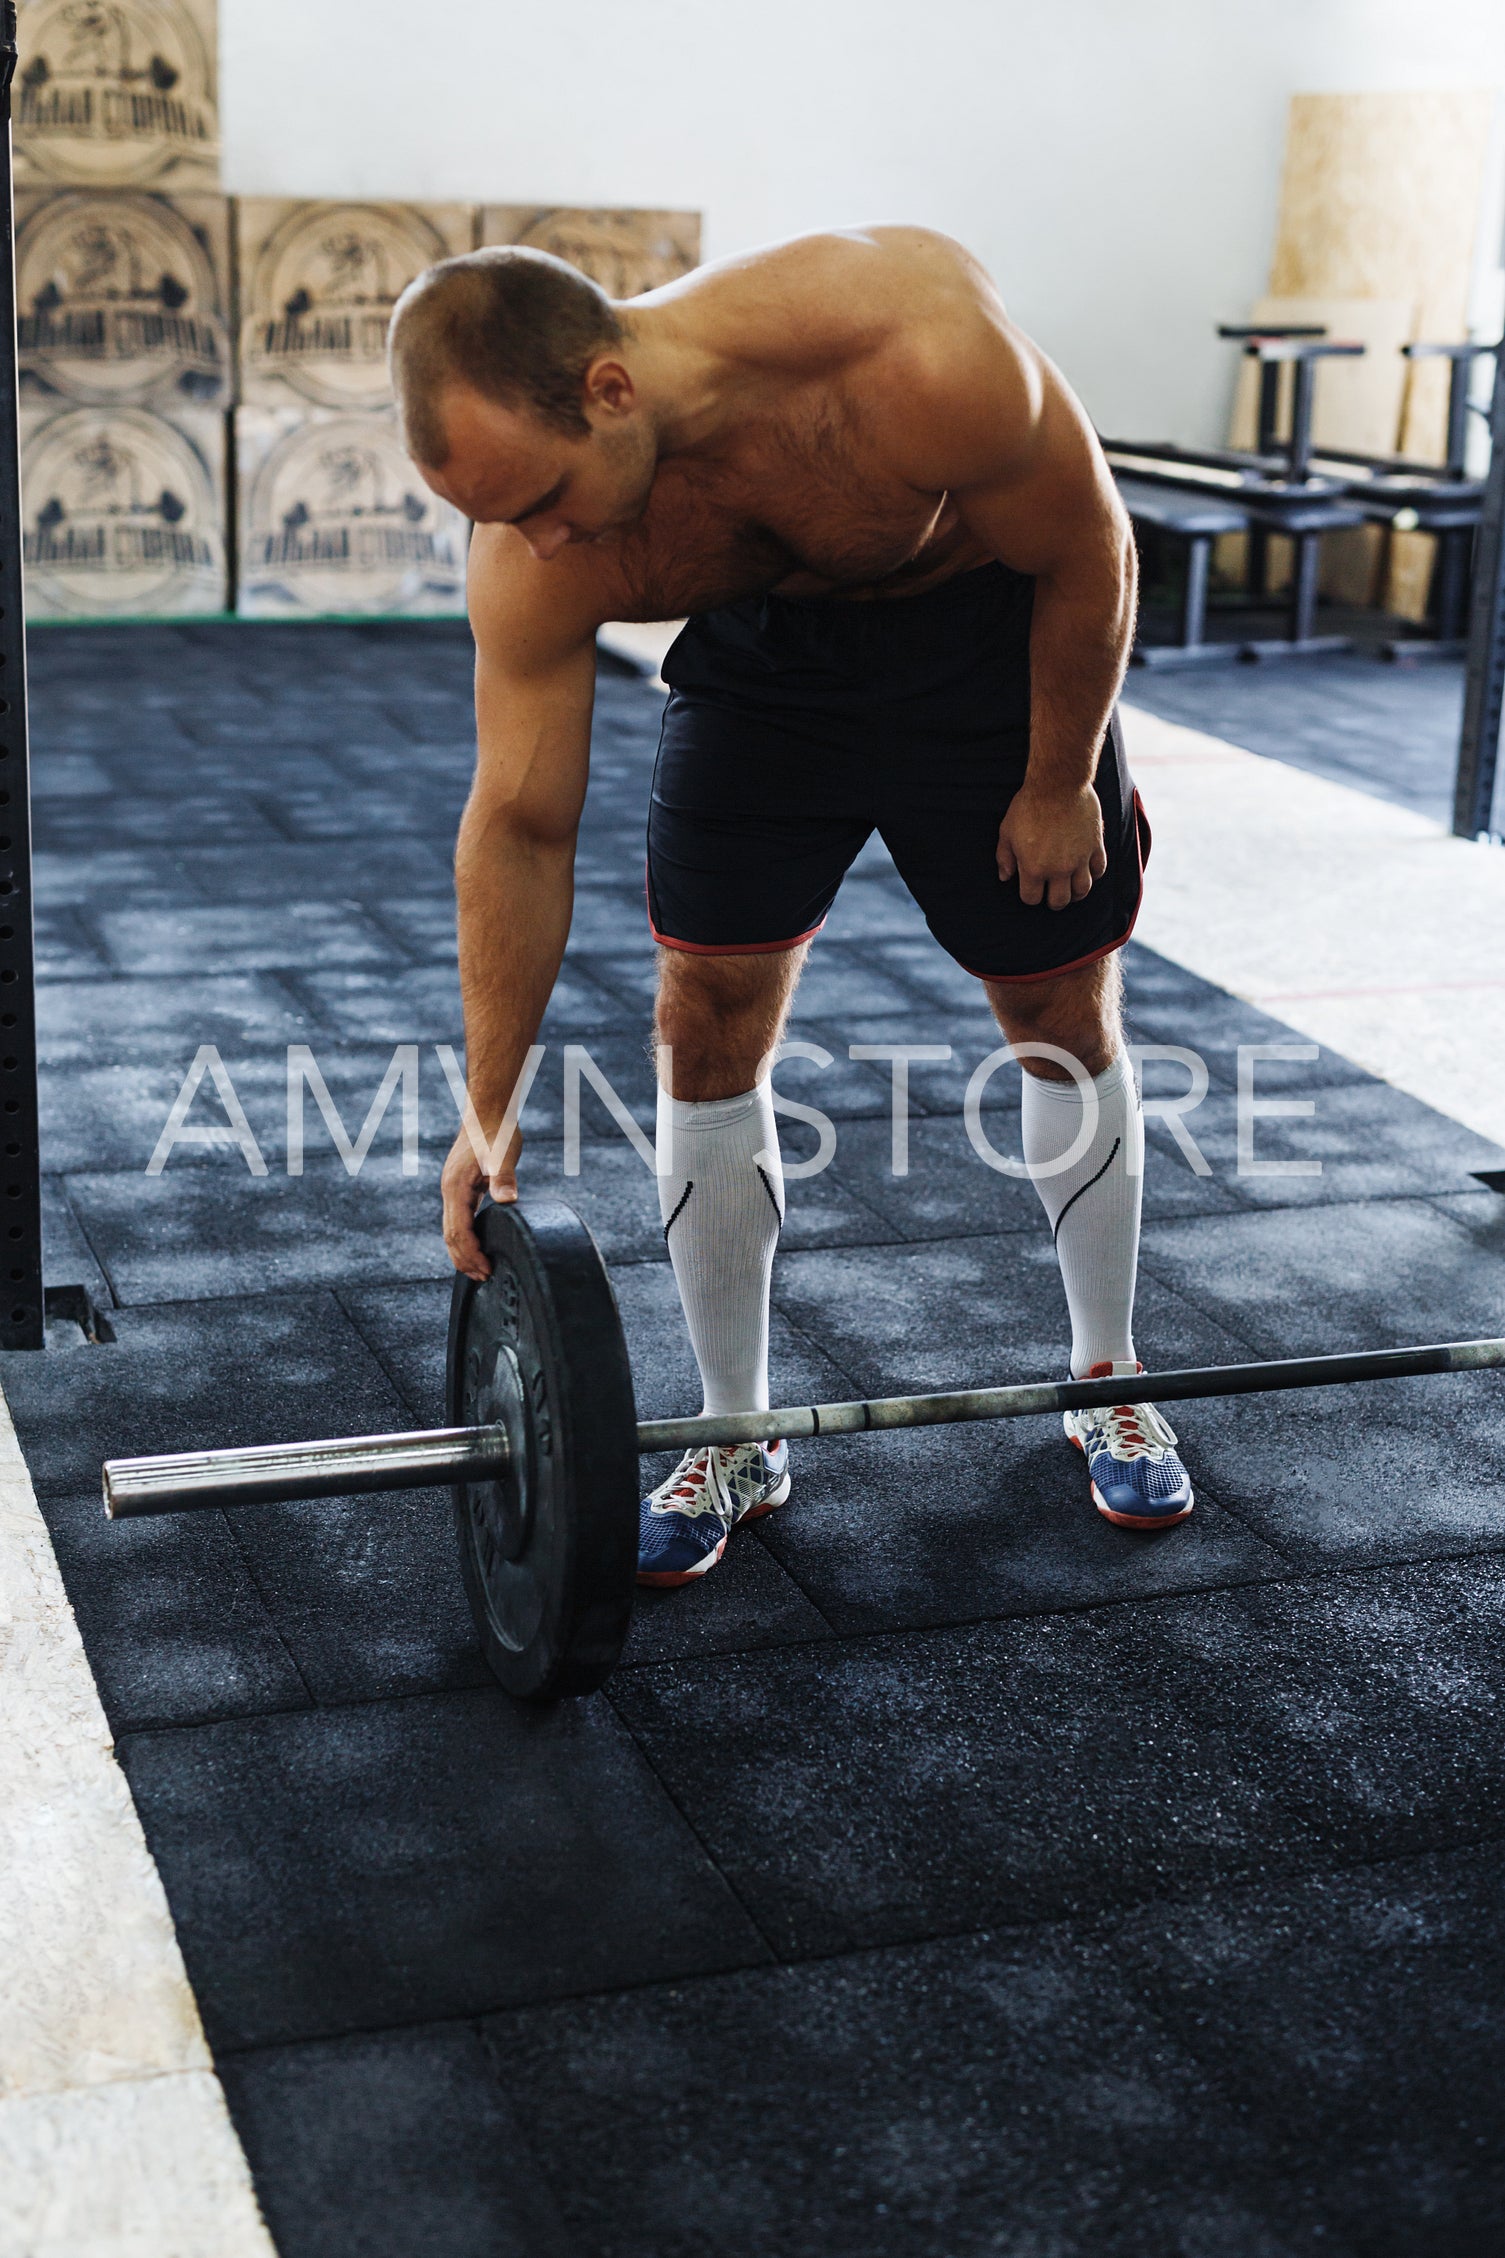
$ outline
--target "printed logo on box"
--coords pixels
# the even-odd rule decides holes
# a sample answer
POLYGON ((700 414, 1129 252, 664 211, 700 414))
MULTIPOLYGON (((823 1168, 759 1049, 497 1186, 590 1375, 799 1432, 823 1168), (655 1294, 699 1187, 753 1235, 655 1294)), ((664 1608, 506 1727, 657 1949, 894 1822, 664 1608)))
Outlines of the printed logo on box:
POLYGON ((23 448, 24 561, 29 583, 47 608, 85 615, 212 609, 223 602, 222 512, 214 473, 207 458, 180 429, 143 409, 77 409, 54 416, 29 431, 23 448))
POLYGON ((246 294, 247 313, 242 332, 242 364, 248 398, 272 384, 322 406, 351 408, 382 403, 387 399, 386 342, 391 310, 401 292, 424 268, 452 254, 453 246, 420 210, 408 206, 351 203, 298 206, 276 227, 260 251, 246 294))
POLYGON ((700 214, 694 212, 637 210, 628 208, 537 208, 493 205, 482 212, 482 235, 486 243, 524 246, 545 251, 578 268, 614 299, 631 298, 678 278, 699 263, 700 214))
POLYGON ((16 86, 16 140, 28 174, 56 181, 143 184, 188 172, 212 180, 217 170, 218 132, 212 54, 213 32, 186 0, 31 0, 22 13, 22 62, 16 86))
POLYGON ((383 418, 354 414, 300 422, 275 441, 249 483, 242 550, 242 585, 248 597, 277 596, 299 610, 389 612, 412 607, 461 604, 465 570, 465 522, 428 492, 405 458, 394 427, 383 418))
POLYGON ((185 216, 159 197, 83 192, 46 197, 22 223, 17 242, 18 343, 22 375, 38 387, 81 402, 99 403, 169 394, 203 401, 223 397, 228 385, 230 341, 210 252, 185 216))

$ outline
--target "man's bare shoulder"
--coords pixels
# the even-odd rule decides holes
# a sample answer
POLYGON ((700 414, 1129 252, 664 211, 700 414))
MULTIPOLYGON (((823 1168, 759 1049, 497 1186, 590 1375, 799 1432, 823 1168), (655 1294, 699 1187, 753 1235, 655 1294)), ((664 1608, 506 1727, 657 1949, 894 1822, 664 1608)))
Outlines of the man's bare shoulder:
POLYGON ((482 524, 473 528, 467 575, 468 612, 481 660, 516 678, 543 677, 567 665, 594 640, 596 630, 613 612, 595 554, 585 547, 540 564, 514 527, 482 524))
POLYGON ((1003 307, 982 265, 953 238, 919 227, 884 226, 813 233, 709 263, 644 303, 675 301, 709 342, 743 360, 816 370, 881 348, 885 342, 918 325, 975 321, 1003 307))

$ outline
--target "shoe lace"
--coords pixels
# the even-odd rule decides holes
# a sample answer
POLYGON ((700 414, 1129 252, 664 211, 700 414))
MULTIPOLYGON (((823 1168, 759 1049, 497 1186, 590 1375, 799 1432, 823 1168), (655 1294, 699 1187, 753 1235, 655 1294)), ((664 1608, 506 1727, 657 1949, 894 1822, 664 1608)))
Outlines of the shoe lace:
POLYGON ((654 1493, 654 1501, 662 1511, 675 1511, 692 1518, 710 1512, 727 1521, 735 1513, 736 1507, 729 1480, 737 1455, 737 1446, 709 1446, 686 1452, 674 1474, 654 1493))
POLYGON ((1143 1456, 1162 1456, 1176 1445, 1177 1436, 1152 1404, 1110 1406, 1102 1415, 1111 1450, 1116 1458, 1131 1459, 1143 1456))

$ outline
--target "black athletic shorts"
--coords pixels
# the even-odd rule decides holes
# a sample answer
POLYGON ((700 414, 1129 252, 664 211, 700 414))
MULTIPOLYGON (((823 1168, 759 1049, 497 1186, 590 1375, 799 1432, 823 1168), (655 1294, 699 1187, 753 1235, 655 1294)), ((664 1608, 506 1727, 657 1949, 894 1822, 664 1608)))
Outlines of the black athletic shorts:
POLYGON ((757 597, 691 618, 663 662, 668 698, 651 798, 647 879, 650 922, 661 943, 699 953, 766 953, 792 948, 821 927, 848 867, 876 827, 937 940, 962 965, 982 978, 1041 979, 1109 953, 1128 939, 1138 908, 1150 835, 1128 772, 1116 714, 1096 774, 1109 867, 1086 898, 1058 911, 1022 904, 1017 881, 999 882, 995 858, 999 823, 1024 777, 1029 745, 1029 636, 1033 580, 993 563, 911 598, 867 601, 757 597))

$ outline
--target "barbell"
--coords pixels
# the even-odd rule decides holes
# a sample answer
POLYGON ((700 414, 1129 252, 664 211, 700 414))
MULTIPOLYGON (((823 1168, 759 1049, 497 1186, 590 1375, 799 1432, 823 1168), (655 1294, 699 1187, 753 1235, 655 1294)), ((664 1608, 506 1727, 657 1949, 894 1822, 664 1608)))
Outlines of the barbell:
POLYGON ((508 1692, 542 1701, 594 1691, 611 1672, 626 1636, 634 1596, 641 1453, 1044 1414, 1097 1406, 1223 1396, 1505 1366, 1505 1339, 1489 1339, 1103 1379, 988 1387, 820 1405, 637 1422, 626 1343, 610 1278, 593 1237, 574 1209, 554 1198, 483 1209, 476 1230, 493 1269, 484 1284, 457 1277, 451 1301, 447 1366, 447 1426, 442 1429, 113 1460, 103 1465, 103 1502, 111 1518, 452 1485, 463 1578, 488 1664, 508 1692))

